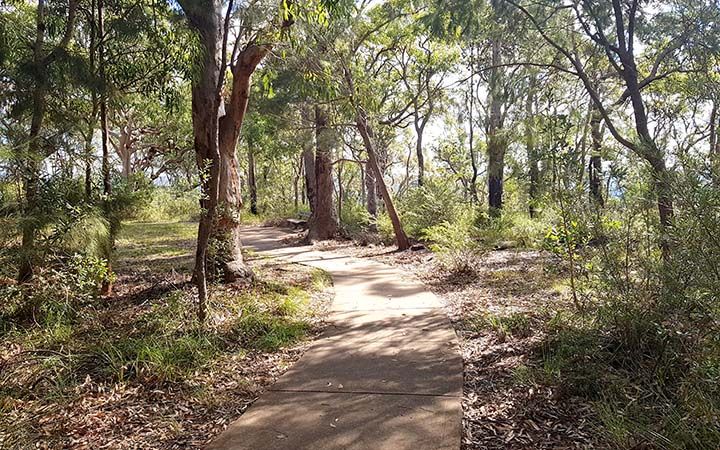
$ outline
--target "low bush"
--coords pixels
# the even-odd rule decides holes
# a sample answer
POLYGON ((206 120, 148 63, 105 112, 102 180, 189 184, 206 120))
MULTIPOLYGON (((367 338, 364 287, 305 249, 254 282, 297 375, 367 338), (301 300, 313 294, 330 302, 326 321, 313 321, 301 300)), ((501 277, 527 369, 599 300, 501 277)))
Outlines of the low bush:
POLYGON ((354 201, 345 201, 341 211, 340 224, 343 232, 348 236, 354 236, 362 232, 367 231, 371 223, 371 217, 364 205, 354 201))
MULTIPOLYGON (((174 290, 155 300, 147 307, 89 302, 74 303, 67 297, 72 291, 56 292, 54 296, 44 296, 34 322, 21 326, 16 320, 2 320, 6 328, 0 336, 10 348, 19 345, 28 350, 6 359, 0 379, 0 391, 21 399, 28 394, 30 385, 35 388, 35 395, 52 392, 62 395, 89 375, 93 380, 114 383, 139 381, 145 384, 179 383, 225 354, 243 354, 249 351, 272 352, 292 345, 305 338, 314 329, 319 311, 310 300, 310 291, 327 287, 327 275, 313 272, 302 277, 300 286, 259 281, 253 286, 241 291, 216 286, 208 310, 209 321, 201 329, 195 321, 196 307, 192 293, 184 290, 174 290), (29 362, 23 356, 36 354, 29 362)), ((78 259, 73 262, 72 278, 64 282, 89 295, 95 294, 91 280, 102 276, 100 269, 86 261, 78 259)))
POLYGON ((683 189, 675 194, 679 208, 671 232, 665 237, 671 244, 673 252, 663 260, 657 244, 662 238, 658 225, 647 212, 651 207, 642 195, 628 195, 621 205, 610 204, 605 210, 593 214, 568 206, 565 223, 557 223, 544 240, 545 247, 577 268, 578 296, 582 297, 583 310, 560 314, 546 325, 546 337, 540 349, 542 367, 535 380, 563 387, 565 394, 579 395, 595 403, 603 434, 618 448, 674 448, 681 449, 720 448, 720 333, 717 294, 720 290, 720 245, 716 238, 720 231, 717 213, 720 209, 720 194, 699 176, 682 182, 683 189))
POLYGON ((459 220, 451 222, 445 222, 429 227, 425 232, 425 238, 431 242, 430 249, 437 253, 440 264, 446 269, 455 273, 472 272, 477 265, 482 247, 478 237, 479 230, 474 224, 474 217, 467 213, 459 220))
POLYGON ((149 199, 137 209, 129 214, 127 219, 143 222, 186 221, 196 220, 199 216, 200 212, 199 199, 199 192, 195 190, 189 191, 178 191, 171 188, 163 187, 153 187, 149 199))
POLYGON ((423 238, 429 228, 444 223, 452 223, 456 221, 463 207, 458 200, 457 192, 452 184, 444 183, 430 179, 423 185, 409 190, 398 203, 397 209, 400 213, 406 233, 410 236, 416 238, 423 238))

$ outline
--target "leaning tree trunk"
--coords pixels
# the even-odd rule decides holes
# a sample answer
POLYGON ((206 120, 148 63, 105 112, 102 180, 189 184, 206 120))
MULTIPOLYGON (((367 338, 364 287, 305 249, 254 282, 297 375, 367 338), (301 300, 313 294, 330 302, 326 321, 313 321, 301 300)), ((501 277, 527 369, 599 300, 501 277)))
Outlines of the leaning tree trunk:
POLYGON ((390 218, 392 223, 397 245, 399 250, 407 250, 410 246, 409 241, 406 235, 399 217, 396 211, 388 190, 384 182, 380 168, 376 157, 376 153, 371 139, 372 131, 367 123, 367 119, 361 111, 356 118, 356 125, 362 137, 365 148, 368 154, 368 162, 370 170, 373 172, 377 187, 380 191, 387 212, 390 218))
POLYGON ((315 206, 309 224, 308 240, 330 240, 337 234, 338 224, 333 201, 333 177, 330 147, 331 134, 327 127, 327 113, 319 106, 315 106, 315 113, 316 146, 315 165, 315 206))
POLYGON ((221 272, 226 282, 252 278, 252 273, 245 263, 242 254, 240 212, 242 201, 236 147, 247 109, 251 84, 251 77, 258 65, 270 51, 269 46, 250 44, 238 55, 238 59, 232 70, 233 76, 232 90, 229 102, 225 103, 225 115, 219 120, 219 154, 220 158, 218 198, 219 214, 212 236, 216 252, 213 257, 214 268, 221 272))
POLYGON ((604 207, 604 198, 602 192, 602 157, 601 153, 603 136, 601 127, 602 117, 599 110, 594 106, 591 117, 591 129, 592 151, 588 165, 589 185, 590 199, 592 203, 600 207, 604 207))
POLYGON ((633 61, 625 63, 626 70, 624 74, 627 88, 633 109, 633 113, 635 121, 635 127, 639 140, 639 152, 647 161, 652 169, 654 188, 657 199, 657 205, 661 229, 660 244, 663 260, 668 261, 670 257, 672 246, 670 238, 670 230, 673 224, 674 212, 671 175, 667 169, 664 151, 658 147, 651 134, 648 127, 648 118, 637 77, 637 69, 633 61))
POLYGON ((366 201, 366 208, 370 218, 369 230, 373 232, 377 231, 377 214, 378 210, 377 199, 377 185, 374 171, 371 167, 370 162, 366 162, 364 186, 366 201))

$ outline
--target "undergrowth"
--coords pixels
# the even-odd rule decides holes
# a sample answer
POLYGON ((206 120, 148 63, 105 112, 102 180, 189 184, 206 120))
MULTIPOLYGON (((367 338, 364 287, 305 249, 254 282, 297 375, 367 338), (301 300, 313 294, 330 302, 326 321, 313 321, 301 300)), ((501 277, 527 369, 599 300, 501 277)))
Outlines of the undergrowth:
MULTIPOLYGON (((328 287, 331 281, 325 272, 300 267, 266 268, 260 260, 255 267, 257 279, 252 285, 229 287, 214 284, 205 326, 199 327, 196 322, 194 293, 190 285, 182 283, 154 295, 153 288, 130 295, 102 299, 98 294, 99 282, 105 274, 103 261, 74 257, 55 269, 36 274, 32 289, 14 284, 0 286, 0 333, 0 446, 21 447, 34 441, 38 408, 68 404, 75 401, 88 383, 110 391, 136 385, 145 389, 182 390, 209 372, 217 371, 222 361, 244 359, 252 354, 283 353, 299 344, 319 329, 324 305, 316 294, 328 287)), ((169 276, 190 257, 189 248, 177 247, 196 227, 191 224, 138 224, 127 227, 120 241, 121 271, 140 270, 139 262, 149 261, 168 252, 182 254, 182 259, 154 268, 169 276)))

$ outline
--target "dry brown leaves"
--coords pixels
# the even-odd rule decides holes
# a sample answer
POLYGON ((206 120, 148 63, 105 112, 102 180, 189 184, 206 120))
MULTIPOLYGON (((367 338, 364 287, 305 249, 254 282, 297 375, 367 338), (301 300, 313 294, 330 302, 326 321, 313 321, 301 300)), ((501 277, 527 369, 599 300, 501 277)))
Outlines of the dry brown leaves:
MULTIPOLYGON (((200 448, 238 418, 256 398, 299 358, 311 342, 307 341, 272 353, 257 351, 224 354, 182 381, 173 383, 154 383, 139 379, 123 382, 96 380, 89 376, 57 397, 31 392, 21 400, 0 393, 0 448, 89 449, 175 449, 200 448)), ((115 296, 105 300, 99 315, 104 326, 113 333, 124 333, 163 293, 187 285, 187 276, 176 274, 159 274, 143 268, 139 270, 127 269, 120 273, 115 296)), ((263 280, 305 287, 311 283, 311 270, 295 265, 274 265, 263 269, 263 280)), ((321 312, 332 300, 332 291, 312 293, 312 306, 321 312)), ((4 362, 19 358, 26 350, 19 344, 0 352, 4 362)), ((322 321, 315 321, 312 336, 318 336, 323 325, 322 321)), ((258 260, 253 264, 262 265, 264 261, 258 260)))

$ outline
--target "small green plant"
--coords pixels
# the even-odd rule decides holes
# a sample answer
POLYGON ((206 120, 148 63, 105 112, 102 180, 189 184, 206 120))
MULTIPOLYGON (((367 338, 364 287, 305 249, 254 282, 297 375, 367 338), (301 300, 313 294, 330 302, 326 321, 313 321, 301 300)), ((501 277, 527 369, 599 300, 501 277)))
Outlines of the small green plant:
POLYGON ((175 189, 162 187, 151 187, 148 198, 131 213, 127 218, 132 220, 143 222, 193 221, 198 217, 200 212, 199 199, 199 193, 195 191, 180 191, 175 189))
POLYGON ((429 227, 425 233, 425 238, 431 242, 430 248, 438 254, 439 261, 442 266, 453 273, 473 272, 478 264, 482 248, 476 236, 477 230, 473 223, 471 215, 464 215, 461 220, 450 222, 445 222, 429 227))
POLYGON ((420 238, 424 237, 431 227, 446 223, 454 223, 462 210, 454 185, 437 180, 430 179, 423 185, 409 190, 402 199, 398 206, 406 232, 410 237, 420 238))
POLYGON ((340 219, 340 223, 344 233, 349 236, 353 236, 363 231, 367 230, 371 222, 371 217, 364 205, 353 201, 347 201, 343 203, 342 212, 340 219))
POLYGON ((482 315, 474 319, 472 323, 473 327, 478 330, 484 330, 488 329, 492 331, 500 341, 504 341, 508 336, 521 337, 529 336, 531 332, 532 322, 529 316, 525 313, 520 312, 516 312, 511 314, 502 316, 488 313, 482 315))

